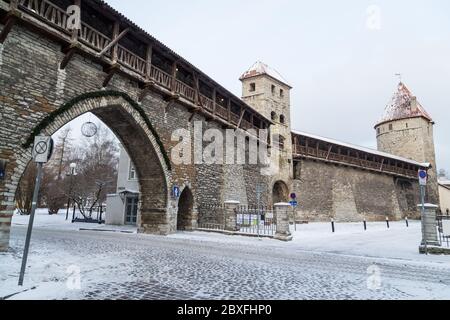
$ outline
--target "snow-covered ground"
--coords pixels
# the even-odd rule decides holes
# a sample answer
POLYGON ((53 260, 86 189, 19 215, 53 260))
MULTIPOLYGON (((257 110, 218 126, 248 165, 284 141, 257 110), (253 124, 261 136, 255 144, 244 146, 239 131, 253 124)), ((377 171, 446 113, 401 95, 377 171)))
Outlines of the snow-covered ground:
POLYGON ((307 225, 299 225, 294 233, 294 239, 292 246, 301 248, 305 250, 318 251, 350 255, 425 262, 446 263, 450 264, 450 256, 438 255, 424 255, 419 253, 419 247, 422 238, 421 221, 409 221, 409 228, 404 221, 398 222, 390 222, 389 230, 385 222, 367 222, 367 231, 364 231, 363 223, 348 223, 336 224, 336 233, 331 233, 331 223, 315 223, 307 225))
POLYGON ((368 230, 364 231, 362 223, 336 223, 336 232, 332 233, 330 223, 315 223, 297 226, 297 232, 292 228, 295 240, 287 243, 265 238, 261 239, 201 232, 182 232, 166 237, 136 234, 136 229, 131 227, 75 223, 65 220, 65 212, 61 211, 58 215, 49 216, 45 210, 39 210, 36 219, 24 288, 18 288, 17 283, 28 217, 15 215, 13 221, 11 252, 0 254, 0 296, 12 299, 162 299, 370 299, 450 299, 450 256, 419 255, 418 248, 421 238, 420 222, 410 220, 410 228, 403 222, 392 222, 388 230, 385 223, 368 223, 368 230))
MULTIPOLYGON (((286 247, 295 250, 300 250, 368 257, 388 259, 413 261, 427 263, 445 263, 450 265, 450 256, 440 255, 425 255, 419 254, 419 245, 422 238, 420 221, 409 221, 409 228, 404 221, 391 222, 388 230, 386 222, 368 222, 366 232, 362 223, 335 223, 335 233, 332 232, 331 223, 314 223, 297 225, 296 229, 291 225, 291 231, 294 237, 293 241, 286 243, 286 247)), ((242 236, 236 236, 232 237, 219 234, 198 232, 178 233, 169 237, 180 239, 191 239, 199 241, 210 241, 227 243, 254 243, 255 239, 242 236)), ((259 244, 266 245, 273 244, 273 240, 261 239, 259 244)))
MULTIPOLYGON (((60 210, 58 215, 48 215, 48 209, 37 209, 35 218, 33 226, 37 228, 42 228, 56 230, 93 230, 117 232, 136 233, 138 228, 131 226, 112 226, 103 224, 87 223, 78 223, 80 222, 73 223, 71 222, 72 216, 72 211, 69 212, 68 220, 66 220, 66 210, 60 210)), ((13 217, 12 224, 18 226, 28 226, 29 216, 24 216, 20 215, 16 212, 13 217)))

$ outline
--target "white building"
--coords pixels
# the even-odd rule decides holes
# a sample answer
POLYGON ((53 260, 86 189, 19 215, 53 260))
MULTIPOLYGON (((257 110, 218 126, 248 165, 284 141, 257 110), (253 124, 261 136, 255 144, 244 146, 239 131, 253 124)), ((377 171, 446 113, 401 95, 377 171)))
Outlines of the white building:
POLYGON ((439 180, 439 188, 440 202, 440 206, 442 213, 446 214, 450 214, 450 180, 440 179, 439 180))
POLYGON ((120 149, 120 157, 118 171, 117 190, 117 194, 111 194, 107 196, 106 217, 106 224, 111 225, 137 225, 137 217, 139 198, 139 184, 136 170, 131 160, 123 146, 121 144, 120 149))

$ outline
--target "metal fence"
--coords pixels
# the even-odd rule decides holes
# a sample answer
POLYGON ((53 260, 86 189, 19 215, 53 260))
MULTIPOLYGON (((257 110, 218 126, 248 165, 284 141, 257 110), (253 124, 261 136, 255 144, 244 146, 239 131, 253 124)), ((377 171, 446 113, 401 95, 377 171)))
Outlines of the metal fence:
POLYGON ((226 221, 225 210, 224 205, 212 204, 208 205, 203 205, 199 207, 199 212, 198 227, 199 229, 216 230, 221 231, 225 230, 226 221))
POLYGON ((236 216, 237 226, 240 233, 247 234, 265 236, 271 236, 275 235, 276 231, 276 216, 273 208, 264 207, 240 206, 236 212, 236 216))
POLYGON ((73 208, 72 215, 72 223, 77 222, 89 223, 93 223, 104 224, 105 222, 106 205, 99 205, 92 208, 88 207, 86 207, 82 208, 82 212, 74 206, 73 208))
POLYGON ((445 243, 446 243, 449 248, 450 246, 450 218, 449 214, 444 216, 438 216, 437 219, 438 224, 439 238, 441 245, 445 243))

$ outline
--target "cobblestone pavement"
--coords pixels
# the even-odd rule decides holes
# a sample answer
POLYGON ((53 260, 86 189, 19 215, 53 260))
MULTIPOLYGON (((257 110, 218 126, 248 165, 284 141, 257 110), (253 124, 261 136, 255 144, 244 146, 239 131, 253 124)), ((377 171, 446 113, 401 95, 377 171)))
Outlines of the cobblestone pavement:
MULTIPOLYGON (((33 278, 42 269, 33 269, 33 262, 45 260, 45 270, 48 274, 47 282, 66 282, 65 270, 71 265, 79 266, 81 273, 81 290, 69 291, 63 298, 74 299, 222 299, 418 299, 448 298, 450 287, 450 266, 435 264, 416 264, 412 261, 391 260, 309 252, 295 249, 281 242, 269 240, 262 243, 255 239, 241 243, 237 241, 224 243, 131 234, 119 234, 92 232, 60 231, 36 229, 33 236, 30 258, 31 267, 27 272, 27 278, 33 278)), ((19 252, 22 248, 25 228, 15 227, 12 234, 13 251, 19 252)), ((13 269, 18 271, 20 264, 20 254, 16 254, 13 269)))

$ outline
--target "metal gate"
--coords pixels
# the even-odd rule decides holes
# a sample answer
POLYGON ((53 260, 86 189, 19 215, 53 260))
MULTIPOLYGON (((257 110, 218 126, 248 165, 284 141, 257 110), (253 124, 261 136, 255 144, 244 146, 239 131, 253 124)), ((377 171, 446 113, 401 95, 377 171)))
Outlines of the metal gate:
POLYGON ((275 235, 276 231, 276 218, 274 210, 271 208, 265 207, 261 207, 241 206, 237 209, 236 216, 237 226, 240 233, 247 234, 265 236, 271 236, 275 235))

